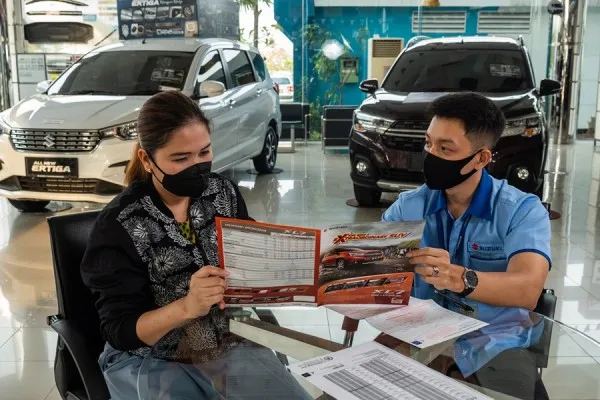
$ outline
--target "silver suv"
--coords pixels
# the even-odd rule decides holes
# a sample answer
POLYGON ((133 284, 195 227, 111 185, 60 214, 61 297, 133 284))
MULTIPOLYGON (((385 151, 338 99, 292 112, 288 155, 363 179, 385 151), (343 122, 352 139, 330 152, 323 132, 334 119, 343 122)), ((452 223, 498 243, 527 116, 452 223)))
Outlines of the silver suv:
POLYGON ((125 168, 131 156, 137 135, 136 120, 141 106, 152 95, 163 90, 178 90, 195 99, 212 123, 212 140, 215 157, 213 164, 217 173, 251 158, 259 173, 268 173, 275 167, 281 122, 278 94, 262 58, 256 49, 237 42, 219 39, 149 39, 116 43, 93 50, 69 68, 55 82, 41 82, 38 86, 38 93, 0 114, 0 195, 6 197, 16 208, 26 211, 42 210, 50 200, 106 203, 122 190, 125 168))

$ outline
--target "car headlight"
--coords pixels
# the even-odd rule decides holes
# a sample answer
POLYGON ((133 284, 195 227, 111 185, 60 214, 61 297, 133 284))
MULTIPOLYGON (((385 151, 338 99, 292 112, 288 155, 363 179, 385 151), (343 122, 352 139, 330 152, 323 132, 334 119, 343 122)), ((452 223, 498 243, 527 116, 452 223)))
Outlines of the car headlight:
POLYGON ((131 122, 115 126, 101 130, 102 137, 117 137, 123 140, 132 140, 137 138, 137 124, 136 120, 131 122))
POLYGON ((383 118, 373 116, 369 114, 359 111, 354 112, 354 120, 353 127, 355 131, 360 133, 373 132, 381 134, 385 133, 393 124, 395 121, 383 118))
POLYGON ((505 128, 502 137, 517 136, 531 137, 536 135, 541 132, 541 122, 539 116, 530 117, 508 120, 507 120, 505 128))
POLYGON ((10 135, 11 129, 10 125, 6 122, 3 116, 0 116, 0 135, 10 135))

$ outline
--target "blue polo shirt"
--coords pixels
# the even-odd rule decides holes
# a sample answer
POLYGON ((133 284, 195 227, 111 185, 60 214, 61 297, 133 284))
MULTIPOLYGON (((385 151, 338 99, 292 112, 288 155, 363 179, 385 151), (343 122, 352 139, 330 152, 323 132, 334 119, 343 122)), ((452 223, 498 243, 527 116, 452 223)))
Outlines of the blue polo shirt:
MULTIPOLYGON (((549 214, 538 197, 523 192, 508 184, 506 180, 494 179, 483 169, 483 174, 469 207, 461 217, 455 220, 448 210, 444 191, 430 190, 425 184, 417 189, 401 193, 396 201, 383 215, 382 220, 387 222, 426 220, 421 246, 446 249, 450 255, 451 262, 477 271, 488 272, 502 272, 507 270, 508 262, 514 255, 524 252, 534 252, 543 256, 551 263, 550 241, 551 237, 549 214)), ((495 307, 466 298, 462 299, 456 295, 456 299, 468 304, 475 309, 479 319, 486 320, 494 318, 501 307, 495 307)), ((412 294, 418 298, 435 300, 444 303, 433 291, 433 287, 420 279, 419 275, 415 274, 415 286, 412 294)), ((451 303, 443 305, 453 308, 451 303)))

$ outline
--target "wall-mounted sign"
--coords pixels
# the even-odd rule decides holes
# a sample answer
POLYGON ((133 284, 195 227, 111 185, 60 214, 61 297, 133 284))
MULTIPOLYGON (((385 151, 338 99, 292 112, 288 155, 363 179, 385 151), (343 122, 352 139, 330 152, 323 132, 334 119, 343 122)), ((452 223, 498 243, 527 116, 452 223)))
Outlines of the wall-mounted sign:
POLYGON ((210 37, 223 38, 235 40, 239 40, 239 4, 234 0, 117 0, 118 12, 119 35, 120 39, 133 39, 167 37, 201 37, 206 38, 210 37))
POLYGON ((17 54, 17 67, 18 81, 21 83, 38 83, 47 79, 47 74, 46 63, 44 54, 17 54))
POLYGON ((182 37, 186 36, 186 31, 192 32, 197 29, 198 21, 196 0, 118 0, 118 9, 119 35, 120 39, 134 39, 164 37, 182 37))

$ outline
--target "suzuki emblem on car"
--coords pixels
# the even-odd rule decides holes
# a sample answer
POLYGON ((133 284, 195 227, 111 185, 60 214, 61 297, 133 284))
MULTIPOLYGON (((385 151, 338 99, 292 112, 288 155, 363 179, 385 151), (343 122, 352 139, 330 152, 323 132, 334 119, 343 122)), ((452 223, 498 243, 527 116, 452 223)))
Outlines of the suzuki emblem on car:
POLYGON ((44 144, 47 148, 51 148, 55 146, 55 139, 53 135, 51 134, 49 134, 44 137, 44 144))

